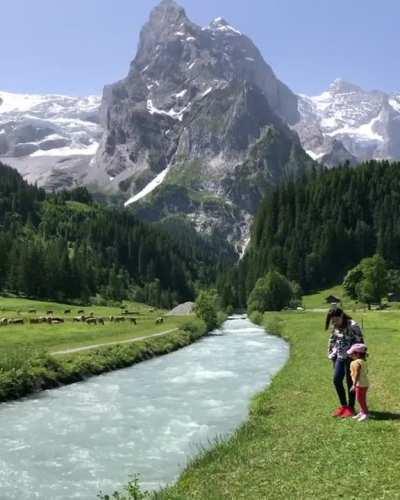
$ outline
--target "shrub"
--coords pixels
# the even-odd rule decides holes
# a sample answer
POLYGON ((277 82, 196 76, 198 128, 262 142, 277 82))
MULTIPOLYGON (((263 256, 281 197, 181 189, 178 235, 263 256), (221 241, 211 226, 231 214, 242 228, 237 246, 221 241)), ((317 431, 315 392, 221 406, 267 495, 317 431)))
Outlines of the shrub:
POLYGON ((251 322, 252 322, 258 325, 261 325, 263 320, 263 315, 261 312, 257 311, 253 311, 250 315, 249 317, 251 322))
POLYGON ((267 332, 274 335, 282 335, 283 331, 283 321, 280 317, 276 316, 267 316, 269 317, 265 317, 265 322, 264 320, 265 327, 267 332))
POLYGON ((214 329, 218 327, 218 309, 219 299, 217 293, 213 290, 206 290, 200 292, 196 300, 195 307, 195 311, 197 316, 204 321, 209 331, 214 329))
POLYGON ((233 314, 234 313, 234 309, 232 305, 228 305, 226 308, 226 314, 229 316, 233 314))
POLYGON ((288 305, 293 296, 293 289, 291 284, 286 277, 275 271, 269 271, 265 277, 259 279, 249 296, 248 301, 248 313, 250 314, 254 311, 262 311, 280 310, 288 305))
POLYGON ((199 336, 203 335, 206 331, 206 326, 204 322, 203 321, 199 321, 189 320, 182 325, 181 329, 192 336, 199 336))

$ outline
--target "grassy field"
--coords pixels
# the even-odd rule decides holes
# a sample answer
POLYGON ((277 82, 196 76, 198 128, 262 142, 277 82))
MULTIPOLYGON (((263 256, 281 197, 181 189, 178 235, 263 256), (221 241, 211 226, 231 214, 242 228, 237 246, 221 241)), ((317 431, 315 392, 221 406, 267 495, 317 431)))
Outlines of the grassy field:
MULTIPOLYGON (((331 305, 326 302, 326 299, 330 294, 340 299, 343 308, 349 312, 353 312, 359 310, 366 310, 367 306, 364 304, 356 302, 345 295, 342 285, 338 285, 313 294, 303 296, 303 304, 306 309, 326 309, 331 305)), ((393 310, 398 310, 400 306, 399 302, 388 303, 385 299, 381 302, 393 310)))
POLYGON ((138 303, 125 303, 126 310, 133 314, 123 315, 119 307, 82 307, 12 298, 0 298, 0 322, 3 318, 24 320, 24 324, 9 324, 0 326, 0 402, 19 398, 37 391, 83 380, 90 376, 129 366, 135 363, 170 352, 193 342, 206 333, 206 324, 192 316, 170 317, 165 315, 166 311, 158 310, 138 303), (30 320, 41 316, 58 317, 65 321, 60 324, 31 324, 30 320), (73 317, 80 314, 104 319, 105 323, 93 325, 82 322, 74 322, 73 317), (110 320, 110 316, 135 317, 136 325, 128 320, 116 323, 110 320), (85 347, 92 346, 84 351, 63 353, 60 355, 52 355, 52 353, 85 347), (121 343, 121 341, 139 339, 135 342, 121 343), (161 332, 163 336, 153 336, 161 332), (155 320, 163 318, 161 323, 155 320))
POLYGON ((0 327, 0 353, 5 354, 10 351, 31 346, 37 349, 44 349, 50 352, 59 350, 79 347, 94 344, 111 342, 149 335, 181 326, 189 318, 164 316, 164 311, 155 309, 138 303, 125 303, 128 311, 138 313, 133 315, 137 322, 136 326, 128 321, 116 323, 107 320, 111 316, 121 316, 121 309, 116 307, 101 307, 97 306, 85 307, 80 307, 56 303, 35 301, 24 299, 0 297, 0 318, 23 318, 25 322, 23 325, 9 325, 0 327), (81 309, 86 317, 92 313, 95 317, 102 317, 106 320, 104 325, 91 325, 73 322, 73 318, 81 309), (47 311, 53 311, 55 317, 61 317, 66 322, 57 325, 41 324, 29 324, 30 319, 46 315, 47 311), (155 325, 156 318, 163 316, 165 321, 161 324, 155 325), (67 310, 71 310, 71 313, 63 314, 67 310), (28 313, 33 309, 36 313, 28 313))
POLYGON ((374 311, 361 314, 355 312, 354 319, 364 323, 366 339, 370 350, 369 367, 371 383, 369 401, 373 417, 368 422, 359 423, 349 419, 336 419, 330 416, 333 409, 339 405, 331 381, 332 369, 326 355, 328 333, 323 330, 324 314, 320 312, 305 312, 267 313, 264 317, 265 325, 273 324, 275 330, 279 328, 291 345, 291 356, 286 366, 275 378, 271 386, 253 400, 249 420, 227 442, 221 442, 190 464, 175 486, 155 496, 160 499, 275 499, 400 498, 400 385, 398 381, 400 338, 400 311, 382 312, 374 311))

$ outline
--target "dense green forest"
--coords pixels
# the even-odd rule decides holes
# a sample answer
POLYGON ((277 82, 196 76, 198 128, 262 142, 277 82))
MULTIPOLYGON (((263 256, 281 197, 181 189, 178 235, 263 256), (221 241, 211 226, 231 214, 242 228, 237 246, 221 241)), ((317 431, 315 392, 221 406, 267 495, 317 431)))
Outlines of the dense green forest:
POLYGON ((370 161, 353 168, 343 166, 335 169, 312 172, 299 179, 287 182, 266 197, 261 205, 253 225, 251 245, 248 251, 237 267, 225 274, 220 275, 218 287, 225 304, 244 307, 247 299, 257 280, 271 270, 275 270, 301 285, 304 291, 312 291, 341 282, 347 270, 359 263, 362 258, 378 253, 383 257, 391 268, 400 268, 400 163, 370 161))
POLYGON ((153 226, 139 222, 129 211, 105 207, 93 202, 90 195, 85 188, 48 195, 41 189, 27 184, 15 170, 0 163, 0 292, 20 294, 29 297, 88 302, 92 298, 99 300, 120 300, 127 298, 146 302, 153 305, 168 307, 181 301, 193 299, 197 287, 211 284, 222 267, 232 261, 233 255, 225 248, 219 251, 214 241, 203 239, 187 230, 182 234, 176 225, 175 236, 170 226, 168 234, 161 225, 153 226))

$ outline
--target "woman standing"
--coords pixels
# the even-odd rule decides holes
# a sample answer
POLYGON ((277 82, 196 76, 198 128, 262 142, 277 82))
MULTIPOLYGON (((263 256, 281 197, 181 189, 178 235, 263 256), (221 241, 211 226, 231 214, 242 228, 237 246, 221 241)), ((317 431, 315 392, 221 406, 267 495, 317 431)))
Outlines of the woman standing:
POLYGON ((347 352, 353 344, 360 343, 364 343, 363 335, 359 325, 348 316, 342 309, 338 307, 330 310, 326 318, 326 330, 332 323, 333 329, 329 339, 328 350, 328 358, 332 360, 334 371, 333 381, 341 406, 334 411, 333 416, 338 417, 349 417, 354 415, 355 393, 351 391, 352 385, 352 381, 350 369, 350 364, 351 360, 348 355, 347 352), (345 377, 346 378, 347 392, 347 396, 343 383, 345 377))

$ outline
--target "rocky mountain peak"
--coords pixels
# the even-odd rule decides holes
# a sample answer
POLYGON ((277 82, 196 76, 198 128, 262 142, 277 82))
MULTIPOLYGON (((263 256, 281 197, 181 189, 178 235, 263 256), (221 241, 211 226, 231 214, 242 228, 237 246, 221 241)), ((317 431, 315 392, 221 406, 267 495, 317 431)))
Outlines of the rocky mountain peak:
POLYGON ((208 27, 204 28, 206 29, 219 32, 241 35, 241 32, 239 31, 231 25, 225 19, 221 17, 217 17, 210 23, 208 27))
POLYGON ((140 39, 138 51, 135 60, 140 62, 152 56, 159 44, 164 42, 174 36, 183 35, 192 31, 197 28, 188 18, 184 9, 173 0, 162 0, 162 2, 151 11, 149 19, 142 29, 140 35, 140 39))
POLYGON ((311 161, 301 148, 298 137, 285 125, 298 119, 297 96, 278 79, 253 42, 222 18, 216 18, 205 29, 191 22, 182 8, 174 2, 164 0, 151 14, 141 33, 138 51, 126 78, 104 89, 102 105, 103 138, 87 178, 87 184, 103 192, 124 195, 127 205, 135 204, 143 217, 158 220, 171 213, 185 214, 199 230, 210 231, 217 228, 233 241, 244 241, 248 236, 250 220, 267 186, 276 183, 283 176, 306 167, 311 161))
POLYGON ((330 84, 329 88, 329 92, 333 94, 338 94, 355 92, 356 93, 363 92, 361 88, 358 86, 341 78, 337 78, 330 84))
POLYGON ((354 84, 338 78, 329 86, 328 90, 317 96, 310 97, 300 96, 299 109, 302 118, 295 126, 304 147, 311 156, 321 161, 328 159, 327 165, 332 166, 340 163, 347 158, 351 163, 363 161, 370 159, 400 159, 400 104, 394 96, 378 90, 366 90, 354 84))
POLYGON ((165 24, 175 25, 179 22, 187 20, 187 17, 184 8, 179 5, 173 0, 162 0, 160 4, 154 8, 150 14, 150 18, 149 23, 158 28, 165 24))

